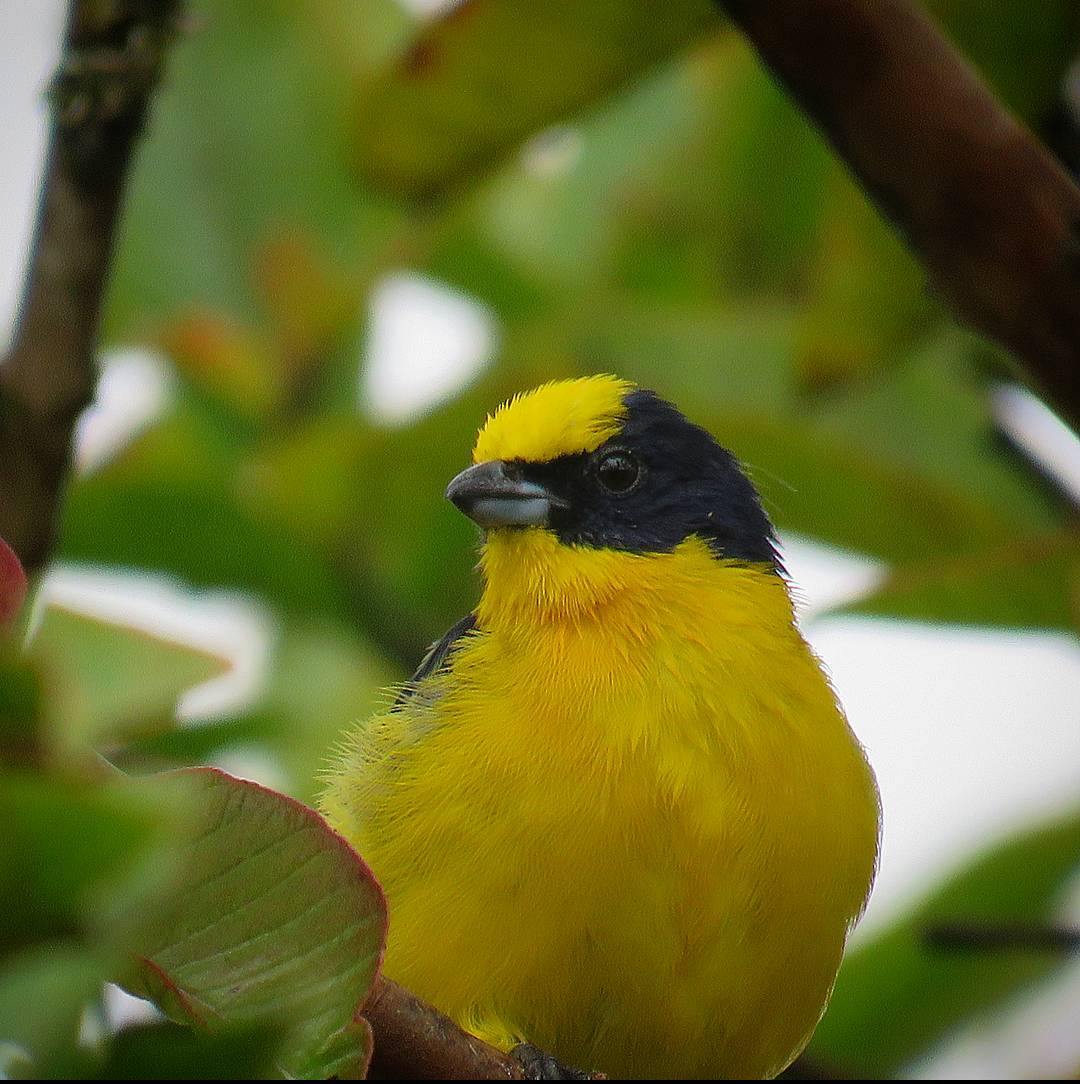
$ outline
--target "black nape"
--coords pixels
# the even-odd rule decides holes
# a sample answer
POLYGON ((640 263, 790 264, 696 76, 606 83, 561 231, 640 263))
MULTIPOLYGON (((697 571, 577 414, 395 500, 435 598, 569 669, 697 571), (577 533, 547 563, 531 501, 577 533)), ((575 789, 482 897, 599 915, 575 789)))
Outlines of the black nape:
POLYGON ((547 486, 568 504, 552 514, 551 526, 563 542, 643 553, 668 552, 691 535, 702 537, 720 558, 765 564, 782 573, 773 528, 751 483, 732 454, 720 446, 707 431, 689 421, 677 408, 650 391, 636 390, 624 400, 630 412, 621 432, 593 453, 561 457, 546 464, 520 463, 525 475, 547 486), (621 453, 640 464, 640 478, 625 492, 613 492, 604 482, 602 464, 611 465, 613 453, 621 453))

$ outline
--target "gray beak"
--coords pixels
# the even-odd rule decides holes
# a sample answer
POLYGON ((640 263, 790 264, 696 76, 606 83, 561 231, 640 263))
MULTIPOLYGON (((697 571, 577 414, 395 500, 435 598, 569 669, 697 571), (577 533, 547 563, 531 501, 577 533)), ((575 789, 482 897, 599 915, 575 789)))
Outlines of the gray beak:
POLYGON ((550 493, 543 485, 511 475, 504 462, 496 460, 471 466, 456 476, 450 483, 445 496, 462 512, 484 528, 508 526, 543 526, 548 524, 552 507, 566 507, 566 502, 550 493))

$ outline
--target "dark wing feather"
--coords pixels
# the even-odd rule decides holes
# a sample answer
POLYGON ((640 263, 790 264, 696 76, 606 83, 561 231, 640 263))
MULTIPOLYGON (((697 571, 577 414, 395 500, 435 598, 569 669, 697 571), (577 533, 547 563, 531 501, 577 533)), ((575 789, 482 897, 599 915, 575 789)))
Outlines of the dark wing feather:
POLYGON ((392 707, 398 708, 416 692, 418 686, 426 679, 446 669, 451 652, 456 643, 477 627, 475 614, 470 613, 451 627, 443 637, 431 646, 408 683, 403 687, 392 707))

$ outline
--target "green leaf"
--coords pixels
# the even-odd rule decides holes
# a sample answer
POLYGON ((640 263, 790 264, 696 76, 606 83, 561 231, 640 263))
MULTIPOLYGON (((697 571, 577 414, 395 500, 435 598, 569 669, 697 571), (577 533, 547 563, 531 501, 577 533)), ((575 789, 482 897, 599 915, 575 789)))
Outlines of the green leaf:
POLYGON ((218 656, 142 631, 111 623, 53 606, 47 610, 33 645, 33 657, 48 676, 46 706, 56 743, 67 748, 104 743, 172 726, 175 704, 183 692, 228 670, 228 662, 218 656))
MULTIPOLYGON (((656 202, 665 201, 667 183, 700 137, 703 109, 700 74, 693 64, 662 65, 570 127, 541 134, 524 155, 512 157, 466 206, 464 214, 479 237, 497 249, 503 261, 533 287, 546 290, 552 303, 586 319, 593 300, 580 292, 601 277, 613 261, 619 261, 619 271, 632 277, 621 261, 637 264, 638 248, 626 251, 627 235, 640 244, 643 232, 641 221, 656 202)), ((447 252, 438 267, 465 289, 492 301, 505 300, 505 289, 461 278, 447 252)), ((672 228, 666 219, 659 228, 664 234, 672 228)), ((512 358, 514 345, 511 340, 505 353, 512 358)), ((707 268, 701 276, 715 283, 707 268)), ((675 294, 679 284, 665 284, 675 294)))
POLYGON ((211 588, 234 587, 260 595, 296 613, 343 619, 349 611, 344 588, 322 561, 308 551, 301 538, 277 524, 252 514, 228 485, 193 482, 150 470, 128 478, 118 463, 117 469, 87 479, 70 491, 60 546, 64 559, 171 572, 193 586, 211 588))
POLYGON ((927 293, 926 274, 896 234, 838 163, 831 165, 816 253, 808 278, 807 293, 795 337, 795 364, 797 376, 810 388, 827 388, 834 383, 863 378, 903 358, 912 344, 937 331, 942 315, 927 293))
POLYGON ((21 653, 16 653, 11 646, 0 644, 0 765, 14 766, 37 762, 43 754, 45 742, 42 732, 40 714, 41 688, 38 674, 21 653))
POLYGON ((951 560, 942 559, 902 565, 893 569, 881 588, 868 597, 842 609, 846 611, 918 619, 1025 628, 1034 627, 1080 629, 1080 539, 1072 532, 1021 538, 992 549, 951 560))
POLYGON ((970 500, 992 511, 1018 535, 1062 527, 1066 512, 1059 498, 1052 497, 1028 463, 1004 446, 991 410, 985 350, 970 334, 947 327, 882 371, 876 380, 806 400, 808 409, 823 429, 861 445, 876 459, 887 459, 948 486, 960 488, 970 500))
POLYGON ((485 166, 533 131, 555 122, 632 82, 643 70, 721 24, 709 0, 679 0, 659 6, 616 0, 468 0, 424 29, 406 54, 384 76, 365 85, 356 106, 357 126, 355 159, 362 174, 390 192, 411 197, 432 196, 485 166))
POLYGON ((886 1079, 975 1014, 992 1007, 1063 966, 1066 957, 1055 953, 1012 951, 976 952, 934 950, 927 945, 926 930, 938 923, 986 924, 1050 922, 1062 893, 1080 866, 1080 814, 1011 840, 959 872, 896 925, 846 957, 829 1008, 814 1037, 810 1053, 829 1064, 886 1079))
POLYGON ((86 935, 99 948, 127 933, 140 922, 140 908, 160 894, 172 874, 171 848, 180 834, 182 809, 152 801, 134 782, 121 778, 102 784, 80 779, 50 779, 30 773, 0 774, 0 824, 4 825, 0 849, 0 896, 6 901, 0 911, 0 950, 31 944, 38 939, 86 935))
POLYGON ((109 1042, 105 1059, 93 1078, 107 1080, 241 1080, 266 1079, 275 1075, 275 1061, 283 1040, 281 1029, 265 1025, 238 1027, 211 1034, 169 1023, 123 1028, 109 1042))
POLYGON ((731 414, 718 411, 705 419, 708 427, 743 460, 763 496, 765 506, 779 527, 890 561, 908 561, 966 554, 1010 538, 1017 530, 1007 517, 975 499, 959 484, 949 484, 850 439, 826 432, 815 426, 756 413, 731 414))
POLYGON ((366 1079, 373 1051, 373 1032, 366 1018, 358 1017, 329 1041, 319 1056, 319 1070, 321 1076, 334 1079, 357 1080, 366 1079))
POLYGON ((134 774, 216 762, 239 749, 270 751, 286 774, 286 792, 304 801, 313 801, 318 790, 317 774, 326 764, 328 752, 351 724, 385 705, 391 687, 408 676, 406 672, 394 669, 362 640, 343 629, 334 630, 322 624, 286 622, 281 628, 266 688, 256 705, 242 714, 178 728, 132 741, 111 758, 117 766, 134 774))
MULTIPOLYGON (((814 287, 817 266, 813 256, 825 202, 827 181, 839 169, 821 137, 765 69, 741 34, 720 35, 698 46, 667 80, 685 84, 691 95, 676 113, 668 100, 668 127, 620 136, 643 159, 658 142, 664 149, 653 174, 640 179, 633 164, 625 167, 610 204, 611 229, 619 239, 617 273, 620 282, 653 300, 706 303, 737 298, 751 308, 773 305, 814 287)), ((624 109, 617 100, 586 122, 585 128, 610 124, 624 109)))
POLYGON ((286 797, 211 769, 196 769, 153 777, 145 786, 166 795, 179 784, 198 803, 198 830, 189 850, 187 872, 159 926, 138 943, 138 971, 125 979, 134 992, 151 997, 173 1017, 217 1031, 224 1027, 275 1022, 289 1029, 278 1063, 292 1077, 324 1076, 327 1065, 353 1063, 362 1052, 357 1038, 343 1038, 374 981, 383 950, 386 916, 383 893, 355 852, 315 812, 286 797))

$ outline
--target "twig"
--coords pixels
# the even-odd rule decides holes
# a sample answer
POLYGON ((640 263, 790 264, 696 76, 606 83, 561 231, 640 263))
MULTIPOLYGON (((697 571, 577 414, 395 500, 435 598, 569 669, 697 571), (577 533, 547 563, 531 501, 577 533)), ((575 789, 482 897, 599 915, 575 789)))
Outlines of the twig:
POLYGON ((463 1031, 447 1017, 384 976, 380 976, 362 1014, 372 1026, 374 1037, 374 1052, 369 1076, 373 1079, 463 1080, 525 1080, 523 1068, 515 1059, 463 1031))
POLYGON ((1049 152, 1008 112, 913 0, 719 0, 856 174, 863 186, 904 234, 958 318, 1016 353, 1032 378, 1075 426, 1080 422, 1080 191, 1049 152))
POLYGON ((1080 929, 1019 923, 994 923, 960 922, 942 922, 929 925, 924 932, 924 940, 928 948, 943 952, 1033 952, 1061 954, 1080 951, 1080 929))
POLYGON ((70 464, 72 431, 77 418, 90 399, 94 382, 94 355, 104 291, 128 165, 180 6, 180 0, 71 0, 61 62, 51 90, 53 117, 51 139, 27 282, 12 349, 0 369, 0 535, 8 540, 31 575, 44 565, 52 548, 60 493, 70 464))

